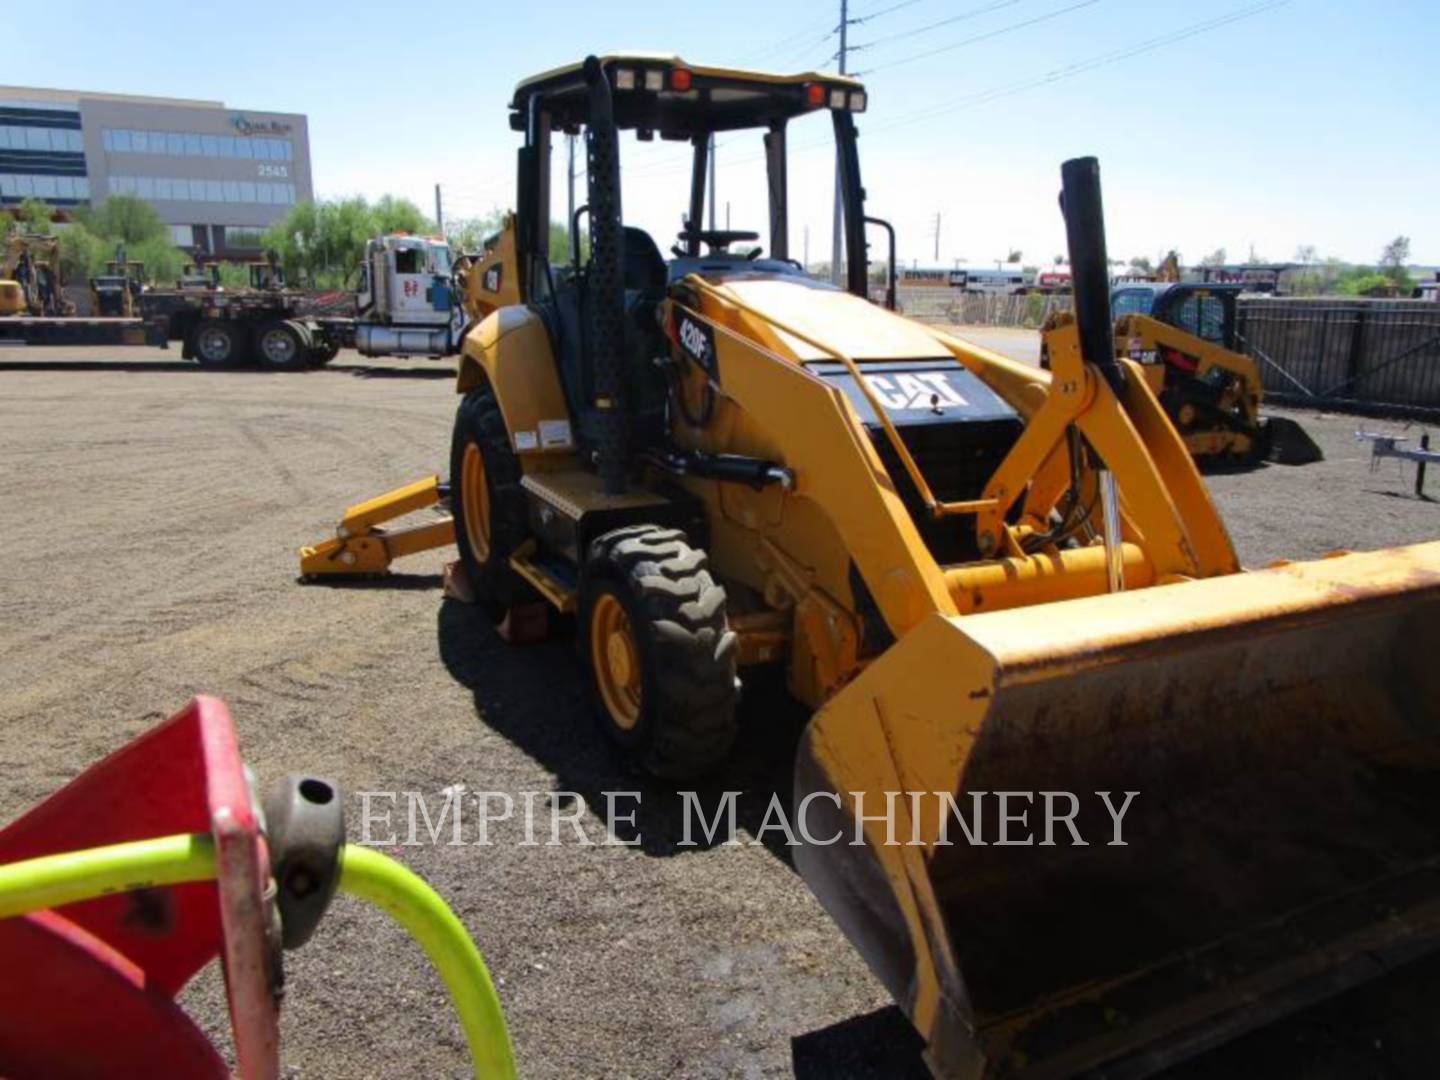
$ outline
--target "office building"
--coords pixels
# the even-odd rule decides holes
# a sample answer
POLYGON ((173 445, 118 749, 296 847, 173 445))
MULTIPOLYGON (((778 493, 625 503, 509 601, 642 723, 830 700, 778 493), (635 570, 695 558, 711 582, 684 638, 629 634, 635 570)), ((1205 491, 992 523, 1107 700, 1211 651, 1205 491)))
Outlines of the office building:
POLYGON ((210 257, 249 258, 258 253, 260 233, 297 202, 313 199, 307 123, 305 115, 226 108, 222 102, 0 86, 0 205, 12 206, 31 196, 60 208, 97 203, 111 194, 135 195, 150 203, 170 227, 175 244, 203 259, 210 257))

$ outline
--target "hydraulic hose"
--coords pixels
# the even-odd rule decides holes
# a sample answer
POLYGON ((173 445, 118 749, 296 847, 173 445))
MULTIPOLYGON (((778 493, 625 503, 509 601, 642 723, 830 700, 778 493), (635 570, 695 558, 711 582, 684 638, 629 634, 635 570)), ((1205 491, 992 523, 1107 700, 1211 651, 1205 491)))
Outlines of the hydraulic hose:
MULTIPOLYGON (((370 848, 347 844, 342 850, 339 889, 383 908, 419 943, 450 993, 469 1047, 475 1076, 507 1080, 516 1076, 513 1054, 501 1006, 484 961, 460 920, 432 888, 403 865, 370 848)), ((0 866, 0 919, 122 892, 215 879, 216 873, 215 846, 209 834, 183 834, 40 857, 0 866)))

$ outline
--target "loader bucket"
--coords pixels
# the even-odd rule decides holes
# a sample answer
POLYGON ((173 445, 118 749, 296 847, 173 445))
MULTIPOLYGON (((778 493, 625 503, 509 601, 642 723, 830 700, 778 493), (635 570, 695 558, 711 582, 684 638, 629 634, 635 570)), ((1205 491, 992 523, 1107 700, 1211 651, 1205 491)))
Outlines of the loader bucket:
POLYGON ((1304 465, 1322 461, 1324 456, 1322 450, 1298 422, 1284 417, 1270 416, 1261 418, 1261 441, 1262 455, 1265 459, 1278 464, 1291 465, 1304 465))
POLYGON ((1375 974, 1440 942, 1440 542, 980 615, 929 618, 904 636, 811 719, 796 762, 795 813, 805 841, 795 858, 802 875, 926 1039, 928 1063, 940 1076, 1063 1076, 1104 1064, 1106 1076, 1144 1075, 1375 974), (975 842, 960 828, 949 801, 966 820, 975 842))

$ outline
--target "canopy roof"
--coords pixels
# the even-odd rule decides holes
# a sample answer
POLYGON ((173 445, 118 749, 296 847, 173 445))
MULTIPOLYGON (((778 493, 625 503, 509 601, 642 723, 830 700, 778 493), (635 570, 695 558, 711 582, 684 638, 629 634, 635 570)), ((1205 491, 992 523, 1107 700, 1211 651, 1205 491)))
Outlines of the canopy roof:
MULTIPOLYGON (((865 88, 858 80, 834 73, 808 72, 787 75, 690 64, 678 56, 650 53, 617 53, 600 58, 611 86, 617 127, 657 133, 668 139, 690 139, 709 132, 771 126, 806 113, 833 107, 862 112, 866 104, 865 88)), ((589 103, 582 61, 541 73, 518 84, 512 102, 512 127, 523 128, 531 100, 538 97, 554 128, 573 131, 588 121, 589 103)))

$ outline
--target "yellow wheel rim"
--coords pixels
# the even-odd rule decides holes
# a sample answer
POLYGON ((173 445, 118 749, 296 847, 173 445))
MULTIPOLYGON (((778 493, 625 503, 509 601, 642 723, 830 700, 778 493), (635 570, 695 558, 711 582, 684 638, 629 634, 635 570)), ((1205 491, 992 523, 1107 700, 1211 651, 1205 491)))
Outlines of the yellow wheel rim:
POLYGON ((589 631, 590 659, 601 698, 609 715, 616 725, 626 731, 633 730, 639 721, 642 699, 641 669, 638 650, 627 613, 618 599, 609 593, 601 593, 596 600, 591 614, 589 631))
POLYGON ((461 479, 461 507, 466 536, 474 559, 483 565, 490 557, 490 511, 488 487, 483 457, 478 446, 473 442, 466 445, 462 462, 461 479))

